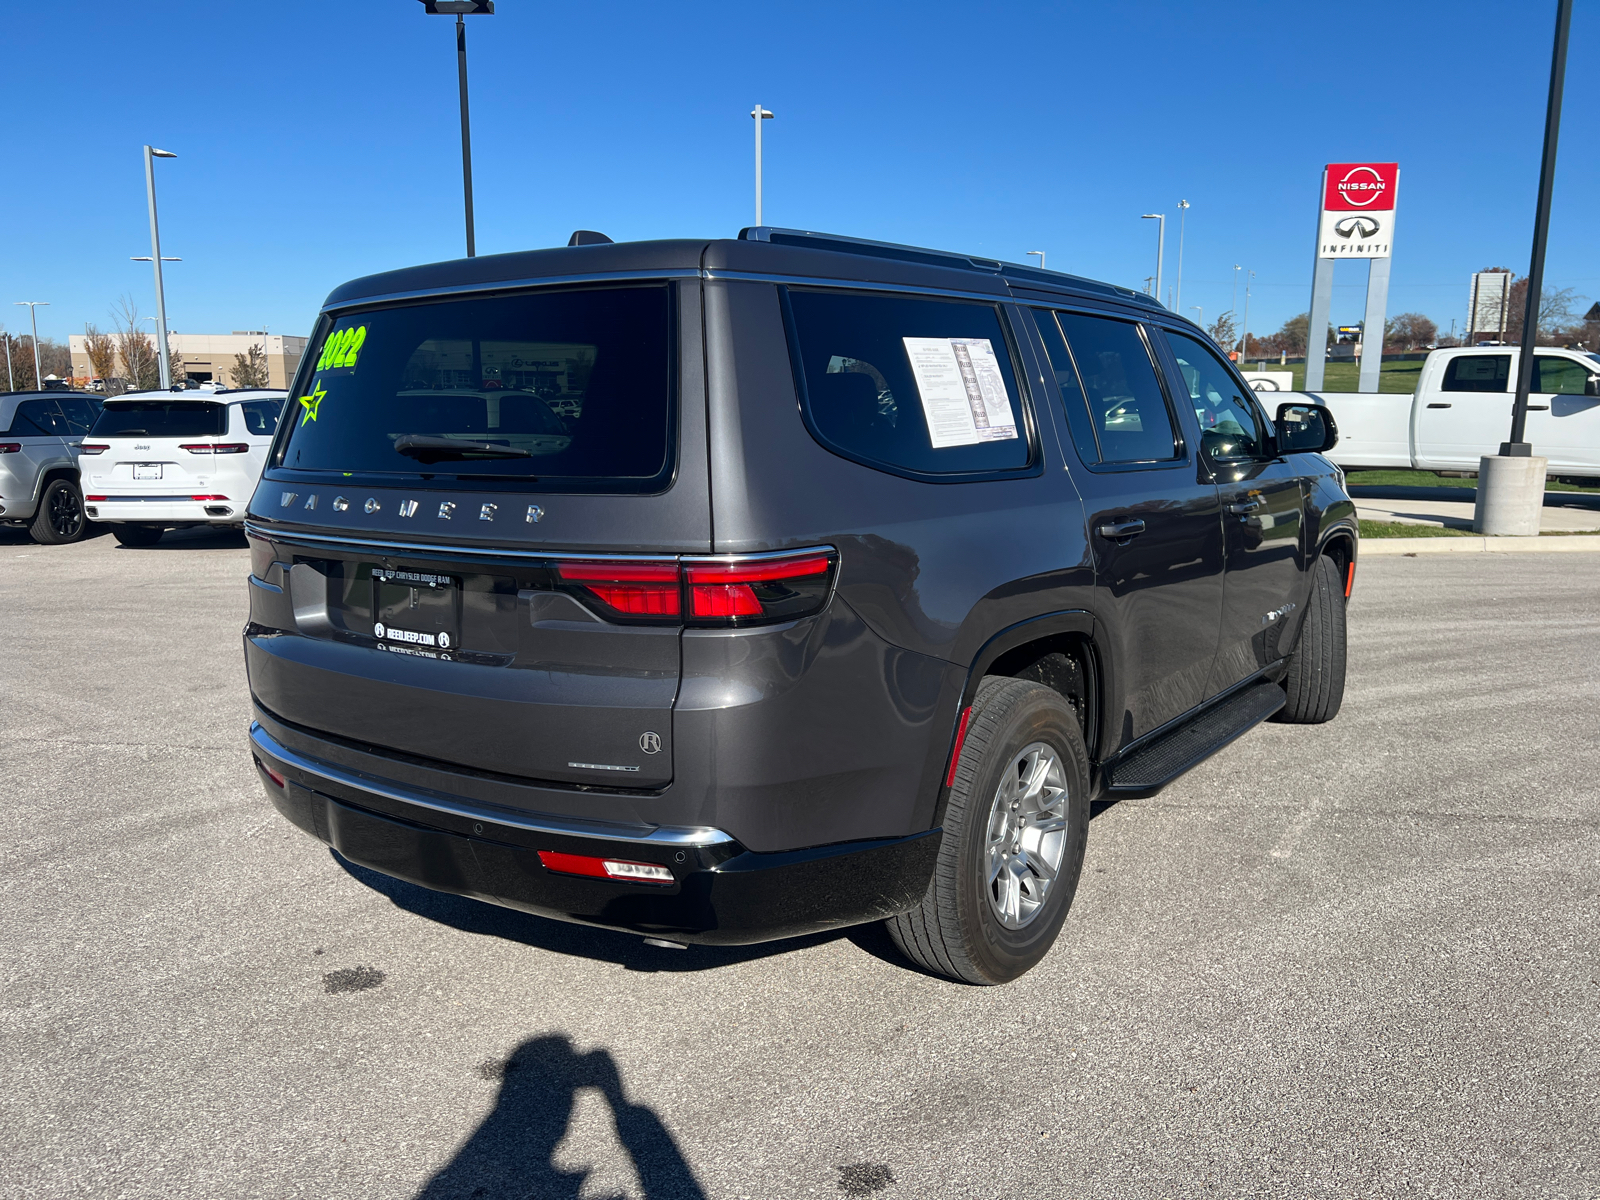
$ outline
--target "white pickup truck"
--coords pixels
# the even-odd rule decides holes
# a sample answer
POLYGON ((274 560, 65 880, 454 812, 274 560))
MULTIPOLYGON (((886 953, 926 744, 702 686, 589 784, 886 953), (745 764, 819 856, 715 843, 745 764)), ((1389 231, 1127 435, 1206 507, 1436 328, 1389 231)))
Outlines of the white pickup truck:
MULTIPOLYGON (((1477 472, 1481 456, 1497 453, 1499 445, 1509 439, 1519 353, 1513 346, 1433 350, 1425 360, 1414 395, 1359 393, 1305 393, 1334 412, 1340 442, 1327 455, 1344 469, 1387 468, 1477 472)), ((1536 455, 1548 457, 1550 476, 1600 476, 1600 355, 1564 349, 1540 348, 1536 353, 1525 435, 1536 455)))

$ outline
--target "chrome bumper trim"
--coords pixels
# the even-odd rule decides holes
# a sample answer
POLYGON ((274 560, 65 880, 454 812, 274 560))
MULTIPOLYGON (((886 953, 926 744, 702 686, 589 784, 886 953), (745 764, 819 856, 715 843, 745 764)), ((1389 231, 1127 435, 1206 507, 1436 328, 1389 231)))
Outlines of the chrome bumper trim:
POLYGON ((379 795, 393 801, 472 820, 488 822, 532 832, 649 845, 708 846, 729 843, 735 839, 716 828, 639 825, 577 819, 548 815, 519 815, 503 809, 476 807, 436 792, 403 787, 390 781, 341 768, 303 755, 282 745, 267 733, 258 722, 252 721, 249 734, 256 749, 265 755, 304 772, 353 789, 379 795))

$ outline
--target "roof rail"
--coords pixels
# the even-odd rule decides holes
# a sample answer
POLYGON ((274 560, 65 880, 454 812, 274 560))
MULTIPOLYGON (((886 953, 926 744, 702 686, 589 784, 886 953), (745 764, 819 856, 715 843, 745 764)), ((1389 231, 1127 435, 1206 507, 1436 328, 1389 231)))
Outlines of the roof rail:
POLYGON ((869 256, 993 274, 1024 286, 1030 283, 1113 296, 1124 301, 1131 301, 1164 312, 1165 307, 1152 297, 1133 290, 1056 271, 957 253, 810 231, 764 226, 741 228, 738 239, 869 256))

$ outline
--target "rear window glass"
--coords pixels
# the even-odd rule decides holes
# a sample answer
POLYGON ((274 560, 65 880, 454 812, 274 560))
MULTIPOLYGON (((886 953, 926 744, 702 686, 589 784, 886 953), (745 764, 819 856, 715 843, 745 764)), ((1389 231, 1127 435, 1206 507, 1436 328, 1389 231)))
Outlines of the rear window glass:
POLYGON ((998 308, 992 304, 792 289, 787 296, 809 427, 818 440, 834 451, 869 464, 924 475, 973 474, 1024 468, 1030 464, 1031 450, 1020 393, 998 308))
POLYGON ((284 402, 276 400, 241 402, 241 409, 247 431, 254 435, 270 435, 276 432, 284 402))
POLYGON ((222 436, 227 428, 225 405, 211 402, 158 400, 110 401, 104 406, 91 431, 93 437, 129 437, 178 438, 222 436))
POLYGON ((1504 392, 1508 390, 1507 385, 1509 373, 1510 355, 1470 355, 1453 358, 1447 365, 1441 390, 1449 392, 1504 392))
POLYGON ((69 430, 54 400, 49 399, 22 400, 16 407, 7 433, 11 436, 24 437, 34 437, 48 435, 65 435, 69 430))
POLYGON ((623 491, 651 490, 668 476, 672 397, 671 309, 665 285, 434 302, 342 316, 308 352, 316 368, 283 410, 288 429, 279 465, 294 470, 507 481, 521 487, 623 491))

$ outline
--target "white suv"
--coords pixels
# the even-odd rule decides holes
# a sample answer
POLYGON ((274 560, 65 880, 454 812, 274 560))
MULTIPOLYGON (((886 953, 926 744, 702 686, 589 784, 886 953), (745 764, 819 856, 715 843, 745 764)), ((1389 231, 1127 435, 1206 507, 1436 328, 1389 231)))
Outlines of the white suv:
POLYGON ((278 389, 207 393, 205 399, 191 398, 195 393, 167 392, 132 393, 107 401, 80 449, 78 464, 87 517, 111 525, 114 536, 125 546, 155 545, 166 529, 202 525, 242 526, 247 503, 260 477, 287 395, 278 389))

